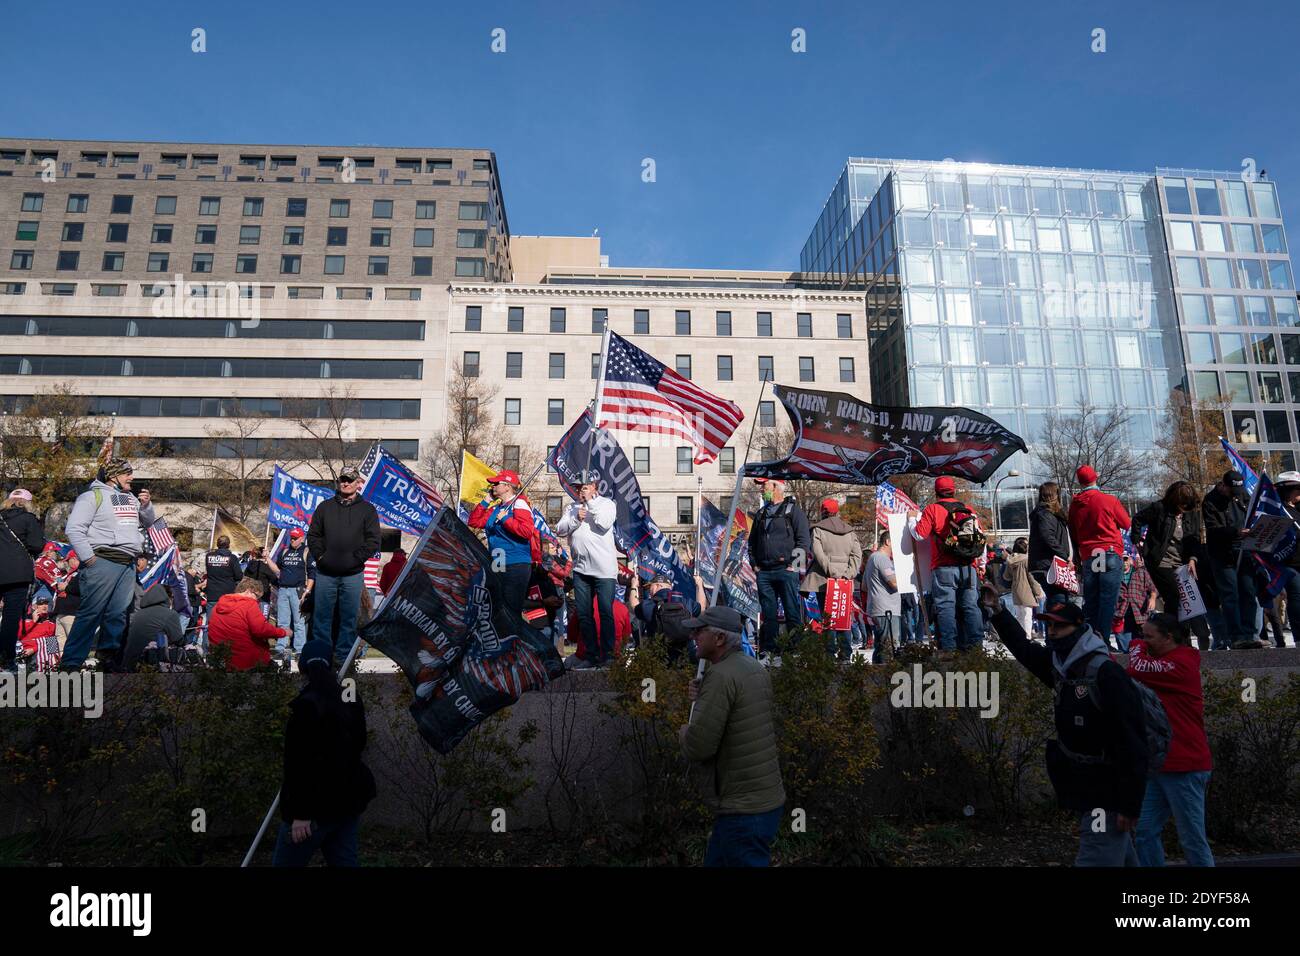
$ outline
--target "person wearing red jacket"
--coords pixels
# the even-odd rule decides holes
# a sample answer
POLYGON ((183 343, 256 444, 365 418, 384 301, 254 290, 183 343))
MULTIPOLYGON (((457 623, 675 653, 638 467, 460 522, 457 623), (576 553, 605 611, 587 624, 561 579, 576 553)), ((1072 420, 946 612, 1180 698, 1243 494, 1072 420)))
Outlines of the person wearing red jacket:
MULTIPOLYGON (((967 508, 955 498, 955 480, 948 476, 940 476, 934 482, 935 500, 922 511, 911 532, 917 541, 931 540, 931 594, 936 621, 936 635, 942 650, 963 650, 983 645, 984 621, 978 605, 978 580, 973 561, 964 561, 952 553, 943 543, 948 536, 952 511, 967 508)), ((913 510, 908 517, 918 517, 913 510)))
POLYGON ((379 591, 386 597, 407 563, 407 556, 403 548, 399 545, 394 551, 391 558, 384 566, 379 579, 379 591))
POLYGON ((1212 759, 1203 719, 1203 696, 1199 652, 1191 646, 1188 632, 1172 614, 1152 614, 1142 628, 1142 638, 1130 644, 1127 670, 1130 677, 1152 689, 1163 704, 1172 733, 1165 761, 1158 773, 1148 779, 1135 837, 1135 848, 1141 866, 1164 866, 1162 831, 1172 812, 1188 866, 1214 866, 1213 856, 1205 834, 1205 799, 1212 768, 1212 759))
POLYGON ((480 502, 469 515, 468 527, 484 530, 492 560, 492 569, 498 574, 504 606, 522 614, 534 563, 541 562, 540 536, 533 519, 532 506, 520 492, 521 482, 516 472, 504 470, 488 479, 492 499, 480 502))
POLYGON ((229 670, 240 671, 267 664, 271 661, 270 646, 287 635, 287 631, 270 623, 262 612, 259 602, 262 590, 262 583, 246 576, 238 584, 234 593, 221 596, 209 615, 208 638, 210 649, 222 645, 230 645, 229 670))
POLYGON ((1110 633, 1123 577, 1123 532, 1131 527, 1131 517, 1117 498, 1100 490, 1098 486, 1098 472, 1088 464, 1077 468, 1076 477, 1082 488, 1071 501, 1068 516, 1068 522, 1080 571, 1080 586, 1086 620, 1098 634, 1110 633))

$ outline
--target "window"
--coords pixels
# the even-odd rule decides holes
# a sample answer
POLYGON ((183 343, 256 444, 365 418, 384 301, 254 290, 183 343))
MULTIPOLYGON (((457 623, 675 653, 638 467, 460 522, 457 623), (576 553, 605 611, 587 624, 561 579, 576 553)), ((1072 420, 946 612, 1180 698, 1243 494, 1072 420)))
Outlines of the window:
POLYGON ((601 353, 591 353, 591 379, 596 382, 599 378, 601 359, 601 353))
POLYGON ((845 383, 850 383, 855 382, 855 363, 853 357, 841 357, 839 360, 840 382, 845 383))
POLYGON ((17 223, 15 239, 19 241, 36 241, 38 236, 39 226, 39 221, 21 221, 17 223))
POLYGON ((563 379, 565 376, 565 353, 549 353, 548 377, 552 379, 563 379))
POLYGON ((719 470, 720 474, 728 475, 735 474, 735 449, 729 446, 721 449, 718 460, 719 470))
POLYGON ((815 381, 815 369, 813 357, 804 356, 799 358, 799 371, 800 381, 810 382, 815 381))
POLYGON ((481 258, 457 258, 455 265, 455 275, 459 277, 483 277, 485 274, 485 260, 481 258))
POLYGON ((434 243, 434 230, 431 228, 415 228, 413 234, 413 245, 416 247, 432 247, 434 243))
POLYGON ((32 269, 33 259, 33 252, 29 250, 17 250, 12 253, 10 266, 11 270, 23 271, 32 269))
POLYGON ((251 274, 256 272, 257 268, 257 255, 253 254, 244 254, 236 256, 236 268, 235 270, 237 274, 251 274))
POLYGON ((733 381, 733 357, 729 355, 719 355, 717 358, 717 377, 719 381, 733 381))
POLYGON ((518 472, 520 465, 520 445, 503 445, 503 467, 507 470, 518 472))
MULTIPOLYGON (((219 214, 221 201, 219 197, 201 197, 199 208, 199 215, 215 216, 219 214)), ((116 206, 116 201, 117 197, 114 197, 116 206)), ((114 211, 117 211, 115 207, 114 211)))
POLYGON ((809 338, 813 338, 812 323, 812 316, 808 313, 797 313, 797 328, 799 337, 809 338))
POLYGON ((508 312, 507 331, 521 333, 524 329, 524 307, 509 307, 508 312))
POLYGON ((467 306, 465 314, 465 331, 481 331, 481 320, 482 310, 481 306, 467 306))
POLYGON ((346 257, 341 255, 326 255, 324 263, 324 274, 331 275, 344 275, 346 257))
POLYGON ((159 244, 167 244, 171 243, 173 235, 173 226, 170 224, 155 224, 152 229, 151 242, 159 244))
POLYGON ((120 252, 106 252, 103 257, 102 270, 112 272, 119 272, 123 270, 124 260, 124 254, 120 252))
POLYGON ((147 272, 154 273, 164 273, 168 271, 169 263, 169 253, 150 253, 147 262, 147 272))
POLYGON ((302 246, 304 243, 304 228, 300 226, 285 226, 283 233, 282 244, 288 246, 302 246))
POLYGON ((680 336, 684 335, 688 337, 691 333, 691 314, 689 310, 677 310, 675 313, 675 334, 680 336))
POLYGON ((347 243, 348 231, 347 227, 327 227, 327 246, 345 246, 347 243))
POLYGON ((243 202, 243 216, 248 217, 262 217, 264 202, 262 198, 250 197, 246 197, 243 202))
POLYGON ((467 351, 463 353, 462 367, 463 375, 468 378, 477 378, 480 374, 480 353, 476 351, 467 351))
POLYGON ((239 244, 260 244, 260 226, 240 226, 239 244))
POLYGON ((567 324, 566 309, 562 308, 550 308, 550 333, 565 333, 567 324))
POLYGON ((769 400, 759 402, 759 410, 758 423, 759 427, 776 427, 775 402, 769 400))
POLYGON ((593 334, 603 334, 607 326, 608 310, 604 308, 593 308, 592 315, 591 330, 593 334))
POLYGON ((523 352, 506 352, 506 378, 522 378, 522 364, 523 352))
POLYGON ((217 226, 196 226, 195 244, 215 244, 217 235, 217 226))
POLYGON ((377 199, 373 201, 372 218, 382 218, 391 219, 393 216, 393 201, 386 199, 377 199))
POLYGON ((690 496, 677 496, 677 519, 679 524, 684 525, 691 525, 695 523, 694 512, 694 498, 690 496))
MULTIPOLYGON (((76 222, 63 224, 62 235, 62 241, 69 242, 81 241, 84 236, 84 223, 76 222)), ((170 227, 165 227, 168 231, 168 241, 170 241, 170 227)))
POLYGON ((564 401, 561 399, 549 399, 547 412, 548 416, 547 425, 561 425, 565 424, 564 409, 564 401))
POLYGON ((852 314, 837 314, 837 329, 838 337, 842 339, 853 339, 852 314))
POLYGON ((281 259, 280 274, 296 275, 300 273, 301 265, 301 255, 282 255, 281 259))
POLYGON ((389 259, 385 256, 370 256, 368 260, 367 274, 374 276, 385 276, 389 274, 389 259))
POLYGON ((639 335, 648 335, 650 331, 649 309, 634 309, 634 324, 633 333, 639 335))
POLYGON ((391 230, 388 228, 372 228, 370 234, 370 247, 389 247, 391 244, 391 230))
POLYGON ((521 407, 522 401, 518 398, 505 398, 504 424, 517 426, 521 424, 521 407))
POLYGON ((109 242, 126 242, 129 231, 129 224, 125 223, 108 223, 106 241, 109 242))
POLYGON ((436 201, 428 200, 420 200, 416 202, 416 219, 436 219, 436 201))
POLYGON ((772 356, 758 356, 758 374, 761 381, 774 381, 774 361, 772 356))
POLYGON ((468 249, 482 249, 486 247, 486 242, 487 234, 485 230, 471 230, 461 229, 457 231, 457 248, 468 249))
POLYGON ((210 253, 195 253, 192 258, 192 271, 196 273, 211 273, 213 270, 213 255, 210 253))
POLYGON ((432 276, 432 257, 412 257, 412 276, 432 276))
POLYGON ((636 446, 633 450, 634 474, 650 474, 650 450, 649 446, 636 446))
POLYGON ((716 335, 721 336, 732 336, 732 324, 731 313, 728 311, 718 311, 716 314, 716 335))
POLYGON ((770 312, 759 312, 757 315, 757 335, 764 337, 771 337, 773 333, 772 330, 772 317, 770 312))
POLYGON ((21 211, 26 212, 41 212, 43 208, 43 193, 24 193, 21 202, 21 211))
POLYGON ((79 268, 79 252, 75 251, 60 251, 58 255, 56 267, 58 271, 71 271, 79 268))
POLYGON ((693 448, 689 446, 678 446, 676 450, 676 473, 680 475, 693 474, 693 448))
MULTIPOLYGON (((66 211, 70 213, 86 213, 88 210, 88 202, 89 198, 88 194, 72 194, 68 196, 66 211)), ((159 203, 164 198, 171 198, 173 205, 172 210, 174 213, 174 205, 175 197, 159 197, 159 203)))
POLYGON ((691 372, 692 366, 691 355, 687 354, 677 354, 675 361, 675 369, 679 375, 687 379, 691 378, 691 372))
POLYGON ((487 221, 488 217, 488 210, 487 203, 481 202, 465 202, 463 201, 459 203, 458 218, 463 221, 487 221))
POLYGON ((307 198, 291 198, 286 200, 286 217, 305 217, 307 210, 307 198))

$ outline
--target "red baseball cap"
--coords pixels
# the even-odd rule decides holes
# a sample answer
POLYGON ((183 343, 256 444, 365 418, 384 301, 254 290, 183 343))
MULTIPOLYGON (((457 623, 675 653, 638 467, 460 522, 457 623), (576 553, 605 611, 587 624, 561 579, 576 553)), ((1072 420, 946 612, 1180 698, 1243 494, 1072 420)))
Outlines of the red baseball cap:
POLYGON ((1095 483, 1098 478, 1098 474, 1092 466, 1086 464, 1079 467, 1076 472, 1076 477, 1079 482, 1085 485, 1090 485, 1095 483))
POLYGON ((951 493, 955 491, 955 482, 953 478, 949 476, 941 476, 936 479, 934 487, 936 493, 951 493))
POLYGON ((490 484, 495 484, 499 482, 506 482, 516 487, 520 486, 521 482, 518 476, 515 472, 508 470, 503 470, 487 479, 490 484))
POLYGON ((289 535, 290 538, 299 538, 304 537, 305 532, 299 528, 294 528, 290 530, 289 535))
POLYGON ((825 498, 821 504, 821 509, 828 514, 834 515, 838 513, 840 506, 839 502, 835 499, 831 498, 825 498))

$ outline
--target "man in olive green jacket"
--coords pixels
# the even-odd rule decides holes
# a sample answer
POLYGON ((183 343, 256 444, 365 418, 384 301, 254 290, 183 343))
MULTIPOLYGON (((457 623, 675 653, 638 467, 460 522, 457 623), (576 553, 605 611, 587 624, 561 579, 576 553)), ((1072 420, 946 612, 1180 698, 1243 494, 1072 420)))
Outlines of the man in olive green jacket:
POLYGON ((712 770, 712 801, 716 814, 704 862, 706 866, 767 866, 770 862, 770 845, 778 829, 786 798, 781 779, 773 718, 773 691, 767 669, 744 653, 741 646, 743 622, 739 612, 727 607, 709 607, 699 616, 682 622, 693 630, 699 658, 710 663, 702 680, 691 681, 689 695, 695 706, 689 723, 680 729, 682 749, 689 760, 709 764, 712 770))

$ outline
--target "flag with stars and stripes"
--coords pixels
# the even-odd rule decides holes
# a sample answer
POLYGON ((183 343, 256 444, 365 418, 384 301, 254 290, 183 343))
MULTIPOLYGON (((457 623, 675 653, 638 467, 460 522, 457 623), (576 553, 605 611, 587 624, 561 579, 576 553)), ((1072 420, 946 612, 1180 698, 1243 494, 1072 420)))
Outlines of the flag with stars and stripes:
POLYGON ((745 464, 746 476, 779 479, 807 479, 876 486, 898 474, 948 475, 977 483, 986 482, 1012 453, 1027 450, 1024 440, 985 415, 960 407, 894 407, 869 404, 848 394, 774 385, 773 390, 789 414, 796 441, 787 456, 774 461, 745 464))
POLYGON ((922 510, 909 497, 886 480, 881 482, 876 488, 876 517, 877 523, 884 527, 888 527, 887 514, 905 514, 913 510, 918 511, 922 510))
POLYGON ((610 332, 597 405, 597 427, 671 435, 694 447, 694 463, 713 462, 743 419, 743 412, 737 404, 708 392, 620 336, 610 332))

